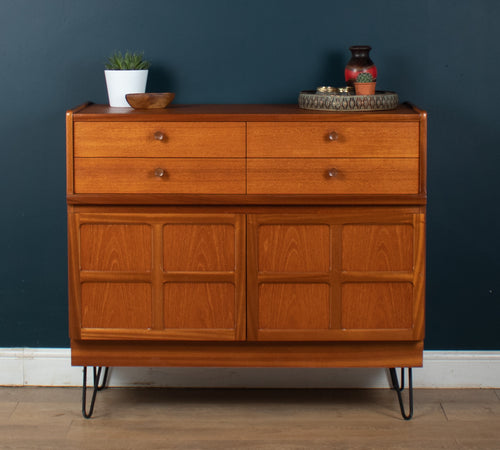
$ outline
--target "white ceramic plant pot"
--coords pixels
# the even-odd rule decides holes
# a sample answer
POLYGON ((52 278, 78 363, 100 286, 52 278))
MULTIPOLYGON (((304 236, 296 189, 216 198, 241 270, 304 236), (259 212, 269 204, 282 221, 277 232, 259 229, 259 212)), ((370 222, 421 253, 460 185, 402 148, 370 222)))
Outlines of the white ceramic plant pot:
POLYGON ((131 93, 145 93, 148 73, 148 70, 104 70, 107 87, 110 107, 131 107, 126 100, 125 95, 131 93))

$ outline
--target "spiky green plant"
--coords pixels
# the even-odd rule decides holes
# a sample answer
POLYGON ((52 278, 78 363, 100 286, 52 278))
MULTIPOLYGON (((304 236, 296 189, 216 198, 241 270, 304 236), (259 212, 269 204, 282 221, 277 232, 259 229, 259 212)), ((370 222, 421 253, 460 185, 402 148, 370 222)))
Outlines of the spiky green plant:
POLYGON ((363 73, 359 73, 356 79, 356 82, 361 83, 369 83, 374 81, 373 77, 370 73, 366 72, 361 72, 363 73))
POLYGON ((150 66, 150 62, 144 59, 143 53, 132 53, 127 51, 123 56, 121 52, 117 51, 110 56, 105 64, 105 68, 109 70, 147 70, 150 66))

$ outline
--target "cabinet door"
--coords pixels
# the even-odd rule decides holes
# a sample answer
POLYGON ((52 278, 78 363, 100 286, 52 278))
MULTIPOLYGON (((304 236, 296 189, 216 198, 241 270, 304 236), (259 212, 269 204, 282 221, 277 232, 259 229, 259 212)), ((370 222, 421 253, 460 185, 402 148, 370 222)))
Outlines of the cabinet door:
POLYGON ((242 216, 234 214, 195 214, 117 213, 111 208, 109 212, 93 212, 81 207, 76 214, 70 214, 70 314, 72 337, 78 339, 134 339, 235 340, 245 339, 245 303, 244 242, 245 224, 242 216))
POLYGON ((423 340, 424 293, 424 212, 416 208, 348 208, 338 207, 319 214, 257 214, 248 216, 248 244, 247 284, 248 340, 423 340))

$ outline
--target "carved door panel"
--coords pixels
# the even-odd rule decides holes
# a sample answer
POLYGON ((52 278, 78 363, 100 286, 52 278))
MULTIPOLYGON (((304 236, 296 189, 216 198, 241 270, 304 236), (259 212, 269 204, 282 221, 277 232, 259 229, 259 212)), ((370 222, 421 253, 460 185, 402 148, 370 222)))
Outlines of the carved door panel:
POLYGON ((180 339, 199 339, 244 340, 246 336, 245 309, 246 296, 245 287, 245 224, 243 215, 221 214, 185 214, 169 217, 169 221, 163 223, 162 231, 163 251, 162 273, 163 291, 163 326, 170 336, 180 339))
POLYGON ((339 207, 320 214, 257 214, 248 216, 248 245, 247 284, 248 338, 254 340, 415 340, 423 338, 424 289, 423 278, 424 250, 424 214, 417 209, 403 208, 345 208, 339 207))
POLYGON ((238 340, 245 339, 245 268, 244 242, 245 224, 242 216, 234 214, 171 214, 123 213, 91 213, 83 211, 70 216, 70 259, 71 307, 72 337, 83 339, 131 339, 238 340))

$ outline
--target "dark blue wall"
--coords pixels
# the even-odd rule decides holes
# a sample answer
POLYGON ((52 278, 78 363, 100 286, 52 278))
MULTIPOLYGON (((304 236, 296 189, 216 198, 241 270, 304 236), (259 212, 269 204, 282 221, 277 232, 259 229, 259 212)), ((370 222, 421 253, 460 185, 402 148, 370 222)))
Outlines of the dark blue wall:
POLYGON ((380 0, 335 1, 329 0, 43 0, 2 0, 0 7, 0 171, 1 206, 0 239, 0 347, 68 347, 67 333, 65 175, 65 110, 87 100, 107 103, 103 69, 104 58, 116 49, 143 50, 152 63, 148 91, 175 91, 177 103, 295 103, 299 91, 325 84, 341 85, 350 44, 370 44, 379 71, 378 88, 397 91, 401 99, 412 101, 429 112, 429 183, 427 318, 426 349, 500 349, 500 258, 500 194, 499 93, 496 80, 500 70, 500 59, 498 55, 500 4, 497 0, 432 0, 422 1, 380 0), (494 92, 487 91, 486 78, 491 73, 494 92))

